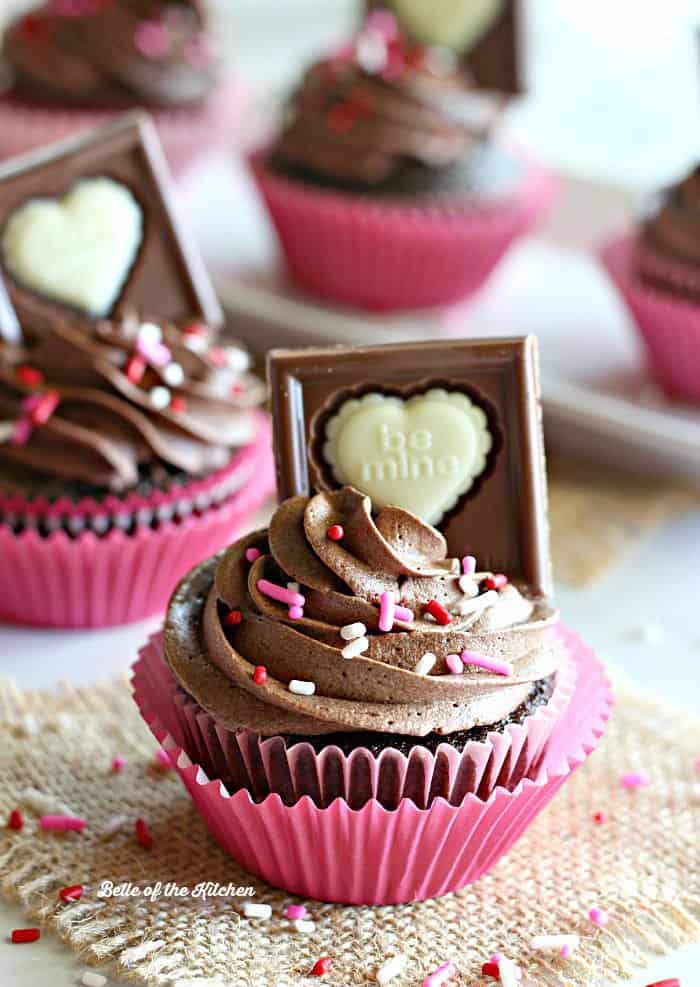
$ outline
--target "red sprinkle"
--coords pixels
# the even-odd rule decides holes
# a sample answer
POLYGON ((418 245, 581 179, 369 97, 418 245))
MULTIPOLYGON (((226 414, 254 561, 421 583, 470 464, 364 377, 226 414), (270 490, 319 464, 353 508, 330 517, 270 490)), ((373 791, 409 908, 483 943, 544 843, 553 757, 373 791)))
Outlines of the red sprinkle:
POLYGON ((208 334, 208 327, 201 323, 191 323, 183 329, 183 333, 191 335, 204 336, 208 334))
POLYGON ((608 821, 609 817, 608 813, 602 810, 595 813, 594 812, 593 819, 594 822, 599 825, 604 823, 608 821))
POLYGON ((680 980, 677 978, 670 978, 647 985, 647 987, 681 987, 680 980))
POLYGON ((483 583, 484 587, 488 590, 498 590, 504 587, 508 582, 508 577, 505 575, 500 573, 486 577, 483 583))
POLYGON ((172 397, 170 404, 170 410, 176 413, 181 413, 187 411, 187 404, 184 398, 180 395, 176 395, 172 397))
POLYGON ((146 371, 146 362, 139 354, 134 354, 128 360, 125 368, 125 372, 127 377, 131 383, 136 384, 140 383, 146 371))
POLYGON ((152 836, 150 835, 146 821, 140 817, 136 819, 135 826, 135 830, 138 843, 145 848, 148 849, 152 848, 153 842, 152 836))
POLYGON ((240 383, 233 383, 230 389, 231 395, 235 397, 239 396, 244 393, 244 386, 240 383))
POLYGON ((224 624, 231 626, 236 626, 241 624, 243 620, 243 615, 240 610, 233 609, 229 612, 224 619, 224 624))
POLYGON ((16 374, 17 378, 20 382, 28 387, 35 387, 39 386, 43 383, 44 379, 43 375, 39 369, 26 365, 22 365, 17 368, 16 374))
POLYGON ((225 366, 228 363, 226 354, 221 347, 213 346, 208 349, 207 354, 209 360, 212 365, 219 367, 225 366))
POLYGON ((83 885, 77 885, 65 887, 58 893, 61 900, 65 902, 71 902, 78 901, 83 896, 84 890, 83 885))
POLYGON ((338 524, 332 524, 327 530, 327 536, 331 541, 338 542, 343 539, 345 533, 342 525, 338 524))
POLYGON ((10 814, 8 822, 8 828, 18 831, 23 828, 23 817, 21 811, 18 809, 13 809, 10 814))
POLYGON ((30 413, 30 420, 34 426, 40 426, 45 424, 49 419, 58 405, 60 399, 59 394, 55 391, 48 391, 40 397, 30 413))
POLYGON ((312 968, 311 975, 319 977, 325 975, 329 970, 331 966, 331 961, 329 957, 325 956, 318 959, 312 968))
POLYGON ((450 624, 452 620, 452 616, 448 612, 436 599, 430 600, 425 609, 437 622, 439 624, 443 626, 450 624))
POLYGON ((12 931, 11 936, 11 942, 15 944, 29 943, 37 941, 40 937, 41 933, 38 928, 28 928, 26 929, 17 929, 12 931))
POLYGON ((491 977, 495 979, 500 979, 499 967, 498 963, 492 962, 485 962, 482 966, 482 975, 491 977))
POLYGON ((258 685, 263 685, 266 683, 268 676, 267 670, 265 666, 260 665, 255 667, 253 675, 253 681, 258 685))

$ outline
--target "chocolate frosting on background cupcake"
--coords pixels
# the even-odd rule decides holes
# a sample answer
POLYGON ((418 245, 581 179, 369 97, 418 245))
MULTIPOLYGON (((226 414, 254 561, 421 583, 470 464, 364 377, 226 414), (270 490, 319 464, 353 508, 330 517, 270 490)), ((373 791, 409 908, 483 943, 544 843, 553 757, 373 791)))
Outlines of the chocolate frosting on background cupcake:
POLYGON ((677 183, 657 194, 649 205, 643 220, 637 241, 636 259, 638 271, 643 280, 654 287, 700 298, 700 165, 677 183))
POLYGON ((250 730, 261 736, 381 732, 418 738, 434 733, 443 735, 501 721, 526 702, 541 682, 556 671, 562 656, 550 633, 557 615, 544 601, 530 601, 503 577, 490 574, 464 575, 458 559, 449 559, 443 535, 406 510, 387 506, 373 518, 369 498, 351 488, 287 500, 277 509, 268 530, 247 536, 182 582, 171 602, 165 636, 166 656, 178 681, 224 728, 250 730), (295 680, 313 684, 313 694, 299 694, 288 687, 295 680), (328 537, 334 524, 343 528, 340 541, 328 537), (257 665, 265 667, 265 681, 253 672, 257 665))
POLYGON ((271 160, 277 167, 332 186, 400 195, 448 187, 469 191, 468 183, 486 177, 465 173, 465 167, 491 129, 500 108, 500 102, 468 90, 463 73, 456 68, 454 56, 445 49, 424 49, 405 40, 392 15, 384 11, 371 14, 359 34, 344 49, 310 67, 288 105, 286 123, 271 160))
POLYGON ((0 463, 3 491, 40 492, 45 498, 70 491, 72 482, 81 492, 124 492, 141 480, 166 489, 177 476, 198 477, 227 466, 235 449, 252 440, 256 428, 250 409, 264 400, 264 385, 247 371, 248 355, 240 347, 217 347, 214 336, 202 325, 192 325, 183 331, 169 324, 141 323, 135 318, 120 322, 98 321, 92 331, 59 321, 33 345, 26 347, 7 345, 0 346, 0 463))
POLYGON ((144 106, 155 107, 183 107, 201 105, 217 84, 219 74, 217 61, 206 38, 204 13, 198 0, 169 0, 162 2, 147 0, 52 0, 18 19, 6 31, 2 53, 11 70, 14 94, 38 102, 87 108, 144 106))

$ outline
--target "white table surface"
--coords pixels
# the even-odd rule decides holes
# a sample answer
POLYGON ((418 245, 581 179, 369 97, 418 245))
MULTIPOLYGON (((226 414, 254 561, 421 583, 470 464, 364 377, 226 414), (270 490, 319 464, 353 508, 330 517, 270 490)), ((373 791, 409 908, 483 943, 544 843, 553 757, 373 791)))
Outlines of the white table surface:
MULTIPOLYGON (((700 538, 700 510, 682 516, 631 551, 620 566, 592 588, 581 591, 558 585, 557 599, 565 619, 588 639, 605 659, 616 664, 651 691, 665 697, 690 712, 700 710, 700 624, 696 622, 697 585, 692 575, 697 573, 700 538), (659 624, 665 640, 652 645, 644 640, 644 629, 659 624)), ((82 683, 110 677, 126 668, 155 621, 96 632, 42 632, 0 626, 0 674, 12 676, 23 686, 45 687, 64 679, 82 683)), ((20 908, 0 903, 0 982, 3 987, 37 987, 50 981, 53 987, 75 986, 85 966, 71 952, 46 933, 38 943, 20 947, 6 944, 10 929, 25 925, 20 908)), ((641 987, 665 977, 680 976, 683 987, 697 987, 700 964, 700 943, 666 957, 654 959, 649 967, 630 983, 630 987, 641 987)))

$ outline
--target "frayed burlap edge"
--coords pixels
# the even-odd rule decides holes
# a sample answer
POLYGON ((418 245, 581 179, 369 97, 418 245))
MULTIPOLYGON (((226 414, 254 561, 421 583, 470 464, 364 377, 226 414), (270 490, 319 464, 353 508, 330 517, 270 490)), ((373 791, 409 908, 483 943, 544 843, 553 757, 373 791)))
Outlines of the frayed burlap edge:
POLYGON ((700 802, 695 761, 700 750, 700 722, 617 681, 618 704, 603 747, 580 769, 507 857, 476 885, 444 898, 403 907, 361 908, 307 903, 317 924, 314 935, 299 935, 281 913, 294 899, 251 878, 224 856, 205 831, 177 777, 154 766, 152 740, 140 720, 124 681, 100 687, 66 688, 57 694, 20 692, 8 683, 0 683, 0 819, 19 806, 26 820, 22 832, 0 831, 0 889, 90 963, 106 965, 115 975, 151 985, 277 987, 319 982, 306 976, 319 955, 331 955, 333 966, 323 983, 346 986, 374 984, 377 967, 389 954, 406 953, 410 962, 395 987, 416 986, 441 961, 451 956, 459 972, 453 984, 470 987, 491 982, 480 977, 481 963, 497 950, 516 960, 537 987, 591 987, 600 978, 611 984, 629 978, 651 953, 664 953, 700 937, 700 802), (146 886, 160 879, 191 887, 205 880, 256 886, 256 900, 272 904, 274 917, 265 923, 242 917, 241 899, 211 898, 205 903, 169 898, 151 904, 137 899, 100 899, 95 894, 102 880, 109 880, 146 886), (579 933, 582 944, 569 960, 533 952, 527 944, 535 933, 579 933), (83 834, 42 833, 37 818, 50 811, 82 814, 90 823, 83 834), (652 784, 632 793, 619 786, 622 772, 647 770, 652 784), (146 817, 155 843, 149 852, 135 842, 133 819, 146 817), (82 901, 64 905, 56 894, 62 886, 78 883, 88 886, 82 901), (594 903, 611 914, 606 929, 593 928, 586 915, 594 903), (125 769, 113 775, 110 765, 115 753, 127 758, 125 769), (592 817, 597 810, 607 811, 610 821, 597 826, 592 817))

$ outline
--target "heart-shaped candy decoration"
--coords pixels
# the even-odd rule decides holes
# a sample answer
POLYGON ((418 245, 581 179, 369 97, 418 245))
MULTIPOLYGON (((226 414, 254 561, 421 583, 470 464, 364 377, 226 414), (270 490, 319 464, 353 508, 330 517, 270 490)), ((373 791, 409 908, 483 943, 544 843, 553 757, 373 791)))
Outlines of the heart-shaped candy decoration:
POLYGON ((414 0, 392 0, 392 5, 405 29, 422 44, 449 48, 459 53, 466 53, 482 39, 501 13, 505 4, 505 0, 414 0))
POLYGON ((436 388, 406 399, 374 393, 345 402, 327 424, 323 455, 338 483, 351 485, 370 496, 375 510, 391 504, 411 511, 430 524, 436 525, 470 488, 477 477, 484 471, 492 441, 486 414, 464 394, 436 388))
POLYGON ((21 285, 50 299, 72 306, 97 319, 109 315, 121 292, 138 253, 143 233, 143 218, 140 206, 126 187, 106 176, 79 180, 61 199, 34 198, 27 201, 11 214, 2 233, 1 243, 4 267, 21 285))

